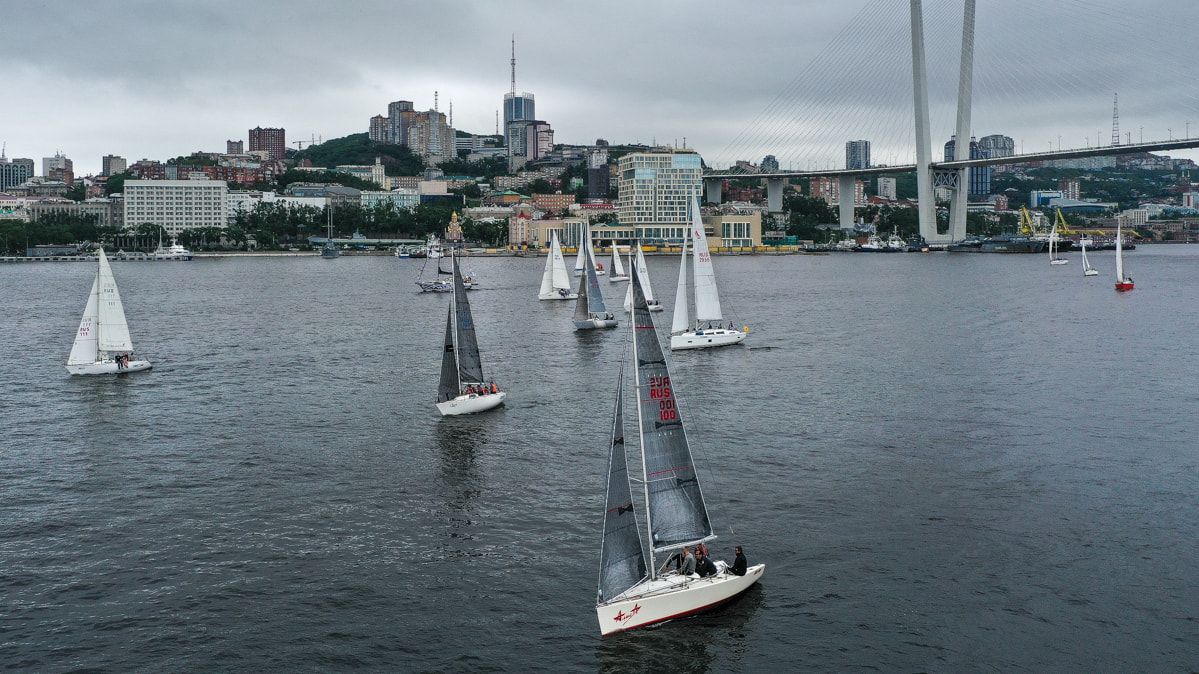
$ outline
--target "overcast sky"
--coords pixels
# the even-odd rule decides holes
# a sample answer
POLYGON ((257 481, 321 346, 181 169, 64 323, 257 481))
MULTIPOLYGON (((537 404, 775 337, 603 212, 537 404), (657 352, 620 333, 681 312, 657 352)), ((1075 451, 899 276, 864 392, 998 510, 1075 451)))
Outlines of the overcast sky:
MULTIPOLYGON (((98 172, 104 154, 161 160, 199 150, 224 151, 226 140, 246 140, 249 127, 285 127, 289 142, 359 133, 394 100, 412 100, 418 109, 453 109, 454 127, 474 133, 494 133, 503 95, 510 89, 510 40, 516 36, 516 90, 535 94, 537 116, 551 124, 559 143, 627 142, 688 144, 715 166, 775 153, 785 168, 840 166, 846 139, 871 139, 874 163, 902 163, 913 160, 908 2, 904 0, 785 0, 754 2, 538 2, 531 0, 410 2, 391 0, 334 3, 303 0, 81 3, 73 1, 0 0, 5 47, 0 53, 0 136, 10 157, 44 158, 60 150, 74 161, 77 174, 98 172)), ((1113 93, 1119 92, 1122 141, 1199 135, 1199 67, 1194 56, 1199 3, 1186 0, 979 0, 973 124, 976 135, 1007 133, 1027 152, 1079 146, 1111 141, 1113 93)), ((924 0, 936 152, 952 132, 961 28, 960 0, 924 0)))

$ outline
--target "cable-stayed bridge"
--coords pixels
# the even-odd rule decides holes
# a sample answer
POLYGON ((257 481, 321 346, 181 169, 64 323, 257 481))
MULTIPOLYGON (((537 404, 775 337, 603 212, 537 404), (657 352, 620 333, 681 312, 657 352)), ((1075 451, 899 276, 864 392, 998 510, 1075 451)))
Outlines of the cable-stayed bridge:
MULTIPOLYGON (((907 80, 910 87, 912 135, 905 139, 915 145, 915 163, 848 169, 814 168, 763 173, 750 173, 736 170, 710 171, 705 174, 705 196, 708 201, 719 202, 722 179, 733 177, 761 178, 766 181, 769 209, 773 212, 782 211, 782 191, 788 179, 823 177, 838 179, 840 195, 854 195, 854 180, 859 176, 915 172, 917 179, 920 233, 930 244, 942 244, 964 239, 967 195, 967 170, 973 167, 1135 154, 1147 152, 1199 148, 1199 138, 1189 138, 1189 120, 1185 125, 1187 138, 1132 143, 1130 131, 1122 144, 1117 114, 1113 114, 1111 144, 1102 145, 1102 128, 1096 135, 1095 146, 1062 150, 1051 148, 1048 152, 1016 153, 1006 156, 934 161, 930 124, 928 61, 925 54, 923 0, 909 0, 908 40, 911 48, 911 70, 907 80), (950 221, 947 233, 937 233, 934 188, 946 188, 950 194, 950 221)), ((975 44, 976 0, 962 0, 961 37, 956 102, 955 139, 971 139, 975 44)), ((789 118, 785 103, 776 100, 768 111, 733 143, 742 148, 751 146, 756 137, 770 137, 777 142, 814 133, 808 119, 789 118)), ((838 106, 843 114, 873 115, 875 107, 861 93, 838 106)), ((840 199, 839 216, 843 227, 853 226, 853 197, 840 199)), ((840 58, 826 56, 816 70, 832 70, 840 58)), ((1184 93, 1181 108, 1199 98, 1192 93, 1184 93)), ((861 26, 850 26, 838 39, 861 31, 861 26)), ((931 22, 943 26, 946 22, 943 13, 931 22)), ((898 36, 893 32, 884 38, 896 43, 898 36)), ((1106 57, 1120 57, 1109 50, 1105 50, 1106 57)), ((1181 83, 1191 89, 1190 76, 1181 83)), ((826 114, 823 120, 837 126, 826 114)), ((883 2, 875 0, 874 9, 883 2)), ((889 94, 895 93, 893 81, 889 94)))

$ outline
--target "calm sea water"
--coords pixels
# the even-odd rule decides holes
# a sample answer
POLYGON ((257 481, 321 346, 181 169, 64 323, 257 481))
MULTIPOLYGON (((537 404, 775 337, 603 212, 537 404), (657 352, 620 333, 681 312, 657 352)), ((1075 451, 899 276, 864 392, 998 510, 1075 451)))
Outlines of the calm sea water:
MULTIPOLYGON (((673 354, 673 365, 719 539, 712 548, 727 558, 736 542, 768 569, 762 584, 714 614, 600 640, 593 609, 608 425, 623 331, 576 335, 567 303, 536 301, 542 259, 475 259, 469 264, 485 286, 471 294, 486 371, 510 392, 506 407, 478 417, 440 419, 433 406, 447 296, 416 292, 417 261, 391 257, 202 259, 187 263, 113 263, 138 352, 154 362, 153 372, 117 378, 70 378, 63 367, 95 269, 87 263, 0 266, 0 339, 10 355, 0 371, 0 402, 5 426, 0 463, 0 667, 28 671, 562 670, 641 671, 883 670, 888 671, 1179 671, 1199 664, 1199 392, 1199 246, 1143 246, 1127 256, 1136 291, 1115 293, 1112 253, 1093 254, 1102 276, 1084 280, 1078 262, 1051 268, 1043 256, 912 254, 716 258, 722 296, 735 319, 752 327, 745 347, 673 354)), ((670 312, 677 260, 651 256, 651 275, 670 312)), ((609 303, 618 307, 625 286, 604 284, 609 303)))

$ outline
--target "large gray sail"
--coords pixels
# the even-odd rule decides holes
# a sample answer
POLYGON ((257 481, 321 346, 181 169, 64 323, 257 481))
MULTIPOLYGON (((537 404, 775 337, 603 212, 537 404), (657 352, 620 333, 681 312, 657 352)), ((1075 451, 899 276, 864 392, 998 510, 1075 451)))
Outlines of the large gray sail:
POLYGON ((603 603, 616 597, 645 578, 647 568, 638 524, 632 501, 624 439, 623 414, 623 365, 618 378, 617 393, 609 456, 609 462, 597 603, 603 603))
POLYGON ((700 487, 669 372, 652 318, 647 305, 637 272, 634 267, 632 282, 634 286, 635 356, 637 360, 637 378, 640 406, 641 442, 645 465, 649 518, 653 550, 663 550, 712 537, 712 529, 700 487))
MULTIPOLYGON (((578 297, 576 301, 576 307, 572 318, 576 323, 581 322, 588 321, 590 317, 588 304, 589 302, 588 284, 587 275, 583 274, 580 278, 579 288, 577 292, 578 297)), ((585 263, 585 268, 590 264, 589 260, 585 263)))
POLYGON ((448 307, 442 366, 437 398, 437 402, 444 402, 458 396, 460 392, 460 383, 453 336, 453 305, 448 307))
POLYGON ((456 256, 452 256, 455 310, 457 322, 457 349, 460 382, 479 383, 484 381, 473 319, 465 287, 456 256))
POLYGON ((606 310, 593 261, 587 256, 585 265, 586 269, 587 287, 587 300, 588 310, 592 315, 597 314, 601 317, 605 316, 606 310))

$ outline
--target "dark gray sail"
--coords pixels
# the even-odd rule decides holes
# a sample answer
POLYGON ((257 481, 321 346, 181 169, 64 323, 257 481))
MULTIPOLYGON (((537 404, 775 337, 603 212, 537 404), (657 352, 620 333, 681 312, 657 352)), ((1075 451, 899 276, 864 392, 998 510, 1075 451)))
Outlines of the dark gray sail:
POLYGON ((467 383, 480 383, 484 381, 473 319, 465 287, 456 256, 452 256, 455 311, 457 323, 457 355, 460 381, 467 383))
POLYGON ((653 550, 663 550, 712 537, 712 529, 701 491, 670 375, 652 318, 635 267, 631 281, 634 285, 634 336, 640 411, 641 441, 646 473, 649 518, 653 550))
POLYGON ((632 501, 624 439, 623 412, 623 364, 618 378, 617 393, 609 456, 608 484, 607 484, 597 603, 604 603, 624 592, 646 577, 646 563, 637 519, 632 501))
POLYGON ((452 399, 460 394, 460 382, 458 374, 458 366, 455 351, 453 333, 453 306, 448 306, 442 366, 437 398, 437 402, 444 402, 452 399))
MULTIPOLYGON (((590 317, 588 302, 588 282, 587 275, 585 272, 580 278, 579 288, 577 292, 578 297, 576 301, 576 307, 572 318, 575 323, 588 321, 590 317)), ((585 270, 589 264, 589 259, 585 264, 585 270)))
POLYGON ((606 315, 606 310, 593 261, 591 260, 590 256, 586 256, 586 261, 585 266, 586 270, 587 288, 587 306, 589 312, 602 318, 606 315))

